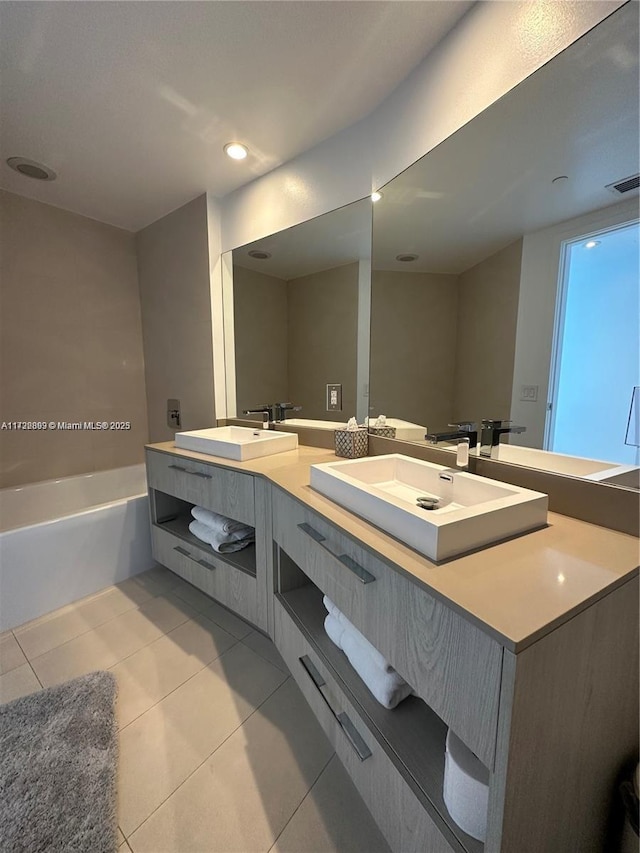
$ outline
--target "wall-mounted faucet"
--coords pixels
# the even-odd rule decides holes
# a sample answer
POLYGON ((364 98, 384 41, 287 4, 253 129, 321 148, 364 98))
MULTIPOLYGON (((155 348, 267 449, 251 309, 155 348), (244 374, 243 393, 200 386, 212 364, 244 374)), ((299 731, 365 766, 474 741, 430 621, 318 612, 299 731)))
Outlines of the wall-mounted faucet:
POLYGON ((522 433, 526 431, 526 427, 522 426, 513 426, 511 420, 487 419, 483 419, 481 423, 481 437, 480 456, 492 458, 496 455, 496 449, 499 445, 501 435, 509 433, 522 433))
POLYGON ((439 443, 452 442, 462 439, 468 440, 470 449, 474 449, 477 445, 477 427, 476 423, 469 421, 461 421, 447 425, 456 429, 452 432, 434 433, 425 435, 425 440, 434 445, 439 443))

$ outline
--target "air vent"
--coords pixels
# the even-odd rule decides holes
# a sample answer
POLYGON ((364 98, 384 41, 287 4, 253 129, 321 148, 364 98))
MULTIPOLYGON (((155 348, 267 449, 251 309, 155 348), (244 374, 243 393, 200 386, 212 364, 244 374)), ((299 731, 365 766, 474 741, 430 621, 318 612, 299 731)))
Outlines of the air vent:
POLYGON ((621 195, 638 189, 640 185, 640 173, 632 176, 616 181, 604 187, 614 194, 621 195))

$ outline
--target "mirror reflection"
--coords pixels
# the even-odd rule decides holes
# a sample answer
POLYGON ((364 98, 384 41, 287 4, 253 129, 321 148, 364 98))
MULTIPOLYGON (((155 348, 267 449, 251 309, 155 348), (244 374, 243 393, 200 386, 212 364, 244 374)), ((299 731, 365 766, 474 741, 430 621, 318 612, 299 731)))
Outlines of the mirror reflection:
POLYGON ((476 433, 479 453, 502 460, 628 486, 638 485, 638 448, 628 427, 634 388, 640 384, 638 272, 638 121, 637 9, 628 4, 383 188, 381 199, 374 205, 371 316, 370 415, 389 414, 423 425, 430 441, 451 448, 459 436, 476 433))
POLYGON ((361 422, 366 418, 368 385, 371 228, 371 200, 366 199, 233 250, 233 310, 235 374, 228 376, 227 387, 232 391, 227 403, 229 416, 243 417, 245 412, 285 401, 296 409, 276 409, 274 420, 309 426, 320 420, 322 425, 343 424, 353 415, 361 422))

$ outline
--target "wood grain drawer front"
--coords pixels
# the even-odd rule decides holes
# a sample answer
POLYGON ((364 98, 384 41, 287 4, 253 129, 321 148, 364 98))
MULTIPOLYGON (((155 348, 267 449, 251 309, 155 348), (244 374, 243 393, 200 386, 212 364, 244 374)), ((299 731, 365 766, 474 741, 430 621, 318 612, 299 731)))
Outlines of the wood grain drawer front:
POLYGON ((254 480, 252 475, 226 469, 178 456, 147 450, 147 473, 148 483, 151 488, 173 495, 191 503, 199 505, 238 521, 255 526, 254 480))
POLYGON ((349 538, 341 531, 286 495, 275 490, 274 535, 277 541, 305 573, 336 605, 412 686, 418 694, 458 735, 489 768, 493 766, 497 733, 497 720, 503 649, 497 642, 400 573, 392 569, 349 538))
POLYGON ((187 581, 253 624, 266 629, 264 614, 258 611, 258 592, 256 579, 220 560, 209 550, 201 549, 152 524, 152 551, 155 559, 187 581))
POLYGON ((378 743, 354 707, 346 698, 312 648, 281 604, 275 600, 274 637, 276 645, 311 708, 319 721, 358 790, 392 849, 398 853, 451 853, 451 848, 432 819, 378 743))

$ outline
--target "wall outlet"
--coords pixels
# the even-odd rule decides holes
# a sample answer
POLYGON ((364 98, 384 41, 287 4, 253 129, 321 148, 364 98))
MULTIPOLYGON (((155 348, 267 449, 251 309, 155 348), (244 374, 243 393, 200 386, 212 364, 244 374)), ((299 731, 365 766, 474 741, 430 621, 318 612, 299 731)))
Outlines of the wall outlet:
POLYGON ((342 384, 326 384, 326 411, 342 411, 342 384))
POLYGON ((521 385, 520 401, 537 402, 539 385, 521 385))

